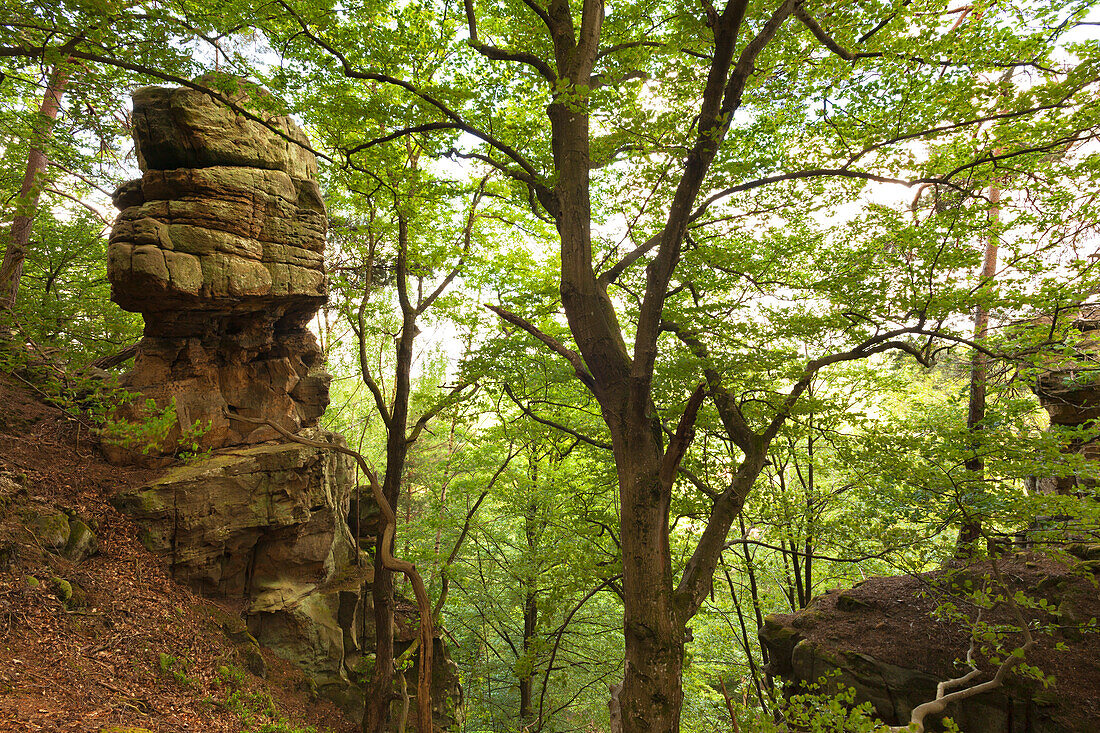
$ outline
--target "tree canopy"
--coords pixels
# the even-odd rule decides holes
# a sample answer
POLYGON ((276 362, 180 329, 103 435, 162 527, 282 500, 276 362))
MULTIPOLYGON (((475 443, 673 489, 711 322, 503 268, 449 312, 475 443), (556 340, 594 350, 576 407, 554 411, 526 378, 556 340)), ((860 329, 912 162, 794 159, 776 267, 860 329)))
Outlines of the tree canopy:
POLYGON ((1090 472, 1062 449, 1092 436, 1046 430, 1029 389, 1049 353, 1074 349, 1074 309, 1096 292, 1100 59, 1094 3, 1077 0, 952 4, 934 0, 729 0, 724 4, 542 0, 226 2, 80 2, 6 4, 0 43, 5 223, 31 214, 35 228, 26 249, 20 312, 38 312, 37 335, 91 352, 133 331, 116 310, 97 320, 68 293, 91 294, 86 256, 103 250, 87 216, 66 208, 126 166, 117 155, 120 90, 137 83, 173 83, 200 89, 242 113, 209 70, 255 78, 284 100, 308 129, 320 159, 330 214, 333 302, 321 330, 332 371, 348 378, 328 419, 363 437, 363 450, 382 466, 390 503, 405 502, 408 538, 434 573, 443 621, 456 632, 474 720, 495 730, 569 730, 602 718, 606 686, 619 682, 622 731, 712 730, 735 682, 727 670, 744 665, 743 705, 770 715, 780 703, 764 674, 754 631, 769 608, 803 608, 824 585, 894 568, 923 570, 951 554, 958 528, 992 538, 1043 512, 1024 488, 1026 476, 1090 472), (42 127, 43 91, 58 68, 71 75, 56 126, 42 127), (38 148, 56 169, 51 183, 19 188, 38 148), (701 643, 730 650, 698 662, 701 643), (426 322, 435 336, 413 344, 426 322))

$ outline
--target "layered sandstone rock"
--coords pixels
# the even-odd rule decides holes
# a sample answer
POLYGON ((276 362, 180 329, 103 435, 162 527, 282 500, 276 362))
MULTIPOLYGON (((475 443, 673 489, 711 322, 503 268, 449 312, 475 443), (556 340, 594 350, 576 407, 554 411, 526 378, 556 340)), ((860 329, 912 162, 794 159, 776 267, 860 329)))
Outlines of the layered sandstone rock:
POLYGON ((317 166, 303 133, 289 117, 270 114, 271 97, 254 85, 242 84, 234 100, 262 114, 266 125, 237 113, 203 93, 191 89, 143 88, 134 93, 134 135, 143 178, 122 185, 113 198, 121 211, 110 237, 108 271, 114 302, 145 317, 145 331, 132 372, 123 379, 124 385, 154 398, 162 408, 174 398, 179 423, 162 448, 170 450, 179 436, 197 423, 205 448, 258 442, 275 437, 274 430, 228 419, 226 412, 274 421, 290 431, 315 424, 328 402, 328 376, 320 370, 321 352, 306 326, 327 299, 323 257, 327 220, 316 178, 317 166))
MULTIPOLYGON (((240 82, 234 101, 264 117, 262 125, 193 90, 147 87, 134 93, 134 135, 143 177, 120 186, 114 197, 120 212, 109 242, 109 272, 113 299, 126 309, 142 313, 146 326, 133 369, 123 383, 164 407, 174 401, 178 424, 158 449, 171 454, 180 436, 202 425, 201 443, 214 452, 196 463, 170 468, 155 482, 115 497, 114 504, 140 523, 143 543, 169 563, 174 577, 208 596, 242 608, 247 631, 258 641, 302 668, 319 691, 357 719, 364 708, 363 671, 371 667, 374 642, 371 557, 380 514, 368 491, 357 492, 348 456, 282 439, 271 427, 233 419, 235 415, 271 421, 314 441, 343 444, 343 437, 313 427, 328 403, 329 376, 321 369, 321 351, 306 326, 327 298, 323 256, 327 222, 316 179, 317 165, 302 132, 288 117, 271 114, 273 99, 259 87, 240 82)), ((437 640, 432 696, 438 728, 449 727, 461 693, 454 666, 437 640)), ((398 620, 398 648, 408 647, 416 628, 415 607, 398 620)), ((105 446, 116 460, 142 460, 136 453, 105 446)))
MULTIPOLYGON (((1051 425, 1070 428, 1083 428, 1100 417, 1100 305, 1082 305, 1072 316, 1073 329, 1080 334, 1072 350, 1045 355, 1044 369, 1032 388, 1050 417, 1051 425)), ((1031 478, 1030 488, 1040 493, 1070 494, 1091 491, 1094 481, 1073 476, 1031 478)), ((1100 460, 1100 442, 1091 440, 1073 442, 1069 450, 1092 460, 1100 460)), ((1050 319, 1037 321, 1038 325, 1050 327, 1050 319)))
MULTIPOLYGON (((223 450, 195 464, 173 468, 148 485, 116 497, 114 504, 142 524, 142 543, 169 562, 174 577, 210 597, 244 603, 249 630, 257 640, 303 668, 323 692, 339 698, 351 687, 351 666, 362 649, 362 606, 371 596, 360 591, 372 580, 372 565, 356 563, 358 551, 346 519, 353 483, 349 458, 341 454, 295 443, 273 443, 223 450)), ((306 429, 302 437, 343 445, 342 437, 317 429, 306 429)))

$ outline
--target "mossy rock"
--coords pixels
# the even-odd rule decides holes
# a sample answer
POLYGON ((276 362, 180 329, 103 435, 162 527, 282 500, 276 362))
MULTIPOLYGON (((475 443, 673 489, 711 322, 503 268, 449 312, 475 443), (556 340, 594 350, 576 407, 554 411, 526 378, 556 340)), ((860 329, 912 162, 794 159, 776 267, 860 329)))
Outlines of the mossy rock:
POLYGON ((853 612, 870 608, 871 604, 854 596, 849 591, 844 591, 839 594, 837 601, 837 608, 842 611, 849 612, 853 612))
POLYGON ((66 603, 73 597, 73 589, 71 583, 64 579, 56 577, 52 579, 52 585, 54 594, 62 603, 66 603))
POLYGON ((1100 574, 1100 559, 1093 560, 1085 560, 1080 563, 1080 567, 1085 570, 1094 574, 1100 574))
POLYGON ((1085 561, 1100 561, 1100 543, 1072 543, 1066 548, 1069 553, 1085 561))
POLYGON ((28 527, 44 548, 55 551, 60 551, 66 546, 70 536, 70 524, 68 516, 60 512, 52 514, 34 516, 28 523, 28 527))
POLYGON ((65 603, 66 608, 71 611, 86 609, 89 605, 89 599, 86 591, 82 586, 74 582, 70 582, 71 592, 71 596, 65 603))
POLYGON ((239 654, 246 667, 251 674, 261 678, 266 678, 267 674, 266 663, 262 656, 258 647, 252 643, 248 645, 242 645, 239 649, 239 654))
POLYGON ((20 554, 20 547, 18 543, 8 540, 0 540, 0 572, 4 572, 13 567, 20 554))
POLYGON ((60 554, 74 563, 79 563, 98 552, 98 540, 95 533, 86 523, 79 519, 74 519, 69 522, 69 537, 60 554))
POLYGON ((764 617, 764 627, 761 631, 761 635, 766 636, 769 640, 782 641, 798 634, 798 631, 792 627, 784 624, 778 620, 774 614, 770 614, 764 617))
POLYGON ((1050 575, 1043 578, 1036 587, 1037 592, 1042 595, 1056 599, 1060 598, 1072 581, 1066 577, 1054 575, 1050 575))
POLYGON ((1050 688, 1046 688, 1033 695, 1031 699, 1037 705, 1043 707, 1049 707, 1057 705, 1060 699, 1055 689, 1050 688))

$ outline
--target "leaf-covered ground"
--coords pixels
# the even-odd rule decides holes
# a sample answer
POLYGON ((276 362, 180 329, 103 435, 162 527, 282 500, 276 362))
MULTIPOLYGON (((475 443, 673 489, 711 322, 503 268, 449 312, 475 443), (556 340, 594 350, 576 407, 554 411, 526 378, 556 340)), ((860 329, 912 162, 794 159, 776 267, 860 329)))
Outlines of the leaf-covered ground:
POLYGON ((344 733, 354 729, 330 704, 314 698, 300 673, 265 650, 259 651, 240 630, 239 612, 202 599, 170 579, 164 567, 138 542, 138 529, 107 502, 111 494, 149 479, 152 471, 111 466, 103 460, 83 425, 60 410, 37 401, 30 390, 9 379, 0 379, 0 731, 75 731, 96 733, 114 727, 135 727, 159 733, 184 731, 292 733, 312 730, 344 733), (100 552, 76 564, 45 546, 40 535, 28 529, 39 518, 60 514, 79 519, 94 528, 100 552), (247 670, 264 671, 264 680, 247 670))

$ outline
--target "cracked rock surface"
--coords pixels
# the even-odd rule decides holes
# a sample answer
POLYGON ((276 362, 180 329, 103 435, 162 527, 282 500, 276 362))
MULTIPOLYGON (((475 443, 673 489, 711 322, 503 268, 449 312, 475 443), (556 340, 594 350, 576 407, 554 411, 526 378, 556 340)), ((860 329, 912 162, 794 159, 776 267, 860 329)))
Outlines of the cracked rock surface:
POLYGON ((144 87, 134 93, 134 134, 142 178, 123 184, 115 193, 114 202, 121 210, 109 239, 108 270, 113 300, 127 310, 143 313, 146 328, 132 369, 122 384, 155 399, 161 408, 175 399, 178 423, 160 448, 168 453, 190 427, 201 425, 200 446, 210 448, 264 441, 276 436, 272 428, 228 420, 226 412, 272 421, 291 431, 314 425, 328 403, 329 376, 321 370, 321 352, 307 325, 328 297, 323 254, 328 221, 316 178, 317 165, 304 134, 289 117, 272 113, 270 94, 243 81, 234 101, 257 112, 263 123, 239 114, 201 92, 187 88, 144 87))

